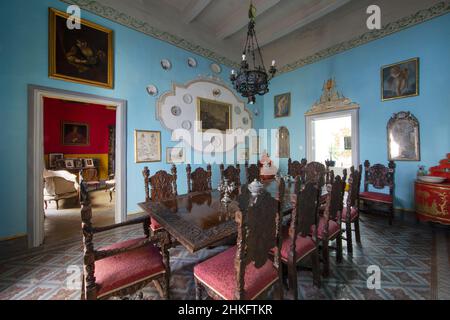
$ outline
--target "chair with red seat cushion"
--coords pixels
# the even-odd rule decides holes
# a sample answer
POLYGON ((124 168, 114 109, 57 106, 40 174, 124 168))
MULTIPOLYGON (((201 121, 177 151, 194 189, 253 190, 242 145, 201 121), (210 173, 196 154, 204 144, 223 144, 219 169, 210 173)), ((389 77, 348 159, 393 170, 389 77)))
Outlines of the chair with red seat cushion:
POLYGON ((260 165, 255 164, 249 165, 248 161, 246 161, 245 164, 246 179, 248 184, 250 184, 256 180, 260 181, 261 180, 260 173, 260 165))
MULTIPOLYGON (((211 297, 215 299, 236 300, 253 300, 266 294, 272 286, 276 286, 275 293, 279 299, 283 299, 282 278, 282 270, 280 261, 281 235, 280 237, 281 216, 280 212, 281 208, 280 202, 273 198, 269 192, 264 190, 255 198, 244 186, 238 199, 239 207, 235 215, 238 231, 237 245, 226 251, 195 266, 194 271, 196 286, 196 298, 201 301, 204 290, 211 297), (275 254, 272 262, 270 252, 275 247, 275 254)), ((284 182, 280 181, 280 195, 284 195, 284 182)))
POLYGON ((82 290, 82 300, 106 299, 111 297, 131 294, 153 281, 162 298, 169 299, 169 288, 170 272, 168 251, 169 239, 162 240, 150 236, 149 223, 149 216, 114 225, 96 228, 91 224, 92 210, 86 184, 82 181, 80 196, 82 207, 81 211, 84 252, 84 268, 82 290), (107 231, 136 224, 143 224, 145 237, 126 241, 95 250, 93 241, 94 235, 107 231))
POLYGON ((352 240, 352 224, 354 227, 356 242, 361 245, 361 240, 359 220, 359 213, 358 202, 362 168, 360 164, 359 170, 355 170, 352 166, 350 170, 351 172, 350 177, 348 182, 349 188, 345 206, 342 211, 341 218, 342 223, 344 223, 346 227, 345 228, 347 247, 347 251, 350 255, 353 251, 352 240))
MULTIPOLYGON (((336 241, 336 252, 337 250, 336 259, 337 263, 342 262, 342 242, 341 219, 341 214, 343 206, 343 201, 345 190, 345 183, 339 175, 335 177, 332 171, 329 176, 329 184, 327 184, 327 191, 328 191, 324 208, 323 214, 319 219, 317 230, 317 238, 321 240, 322 248, 322 256, 324 267, 323 274, 325 277, 329 276, 330 269, 329 254, 329 243, 332 241, 336 241)), ((316 227, 311 228, 311 234, 314 234, 316 227)), ((346 176, 346 169, 344 172, 344 176, 346 176)))
POLYGON ((289 291, 290 295, 294 300, 298 300, 297 269, 297 265, 306 259, 312 258, 312 267, 314 282, 316 286, 320 287, 320 264, 318 251, 317 230, 316 226, 318 219, 319 191, 317 183, 312 182, 308 182, 302 190, 297 189, 296 194, 297 192, 288 233, 286 232, 284 236, 282 250, 282 257, 281 261, 287 265, 288 271, 288 277, 289 291), (316 230, 312 236, 309 234, 312 227, 316 230))
POLYGON ((301 162, 297 161, 292 161, 291 157, 290 159, 289 157, 288 164, 288 175, 294 178, 301 177, 303 181, 304 179, 303 180, 304 173, 304 169, 307 164, 307 160, 306 159, 302 159, 301 162))
MULTIPOLYGON (((165 171, 162 170, 157 172, 155 175, 150 177, 150 170, 146 166, 143 171, 145 191, 145 202, 154 201, 160 201, 172 198, 177 196, 177 170, 174 164, 171 169, 171 174, 169 174, 165 171)), ((153 235, 158 232, 162 232, 164 230, 157 221, 151 218, 150 228, 153 235)))
POLYGON ((362 201, 364 205, 378 204, 388 208, 389 220, 389 224, 392 225, 394 214, 394 209, 395 173, 396 164, 392 161, 390 161, 387 167, 381 164, 377 164, 372 167, 367 159, 364 164, 365 169, 364 188, 364 192, 359 194, 359 200, 362 201), (369 186, 371 185, 376 189, 382 190, 388 187, 389 189, 389 194, 378 192, 373 192, 369 191, 369 186))

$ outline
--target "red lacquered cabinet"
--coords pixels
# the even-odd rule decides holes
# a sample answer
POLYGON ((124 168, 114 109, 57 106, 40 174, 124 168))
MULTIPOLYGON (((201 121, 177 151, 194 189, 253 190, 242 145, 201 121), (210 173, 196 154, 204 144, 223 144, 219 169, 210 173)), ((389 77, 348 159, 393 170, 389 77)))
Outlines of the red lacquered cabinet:
POLYGON ((450 183, 435 184, 416 181, 415 186, 415 195, 416 213, 419 220, 437 222, 443 224, 450 225, 450 183))

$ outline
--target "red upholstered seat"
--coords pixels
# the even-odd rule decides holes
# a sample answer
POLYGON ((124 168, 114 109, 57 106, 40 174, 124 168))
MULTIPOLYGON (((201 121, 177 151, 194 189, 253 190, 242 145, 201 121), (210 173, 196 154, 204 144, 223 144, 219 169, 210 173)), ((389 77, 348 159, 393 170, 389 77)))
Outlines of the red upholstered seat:
MULTIPOLYGON (((316 247, 314 242, 311 237, 307 236, 308 237, 303 237, 298 234, 296 241, 296 263, 302 259, 310 253, 315 250, 316 247)), ((288 230, 286 227, 283 231, 283 241, 281 251, 281 259, 285 262, 287 262, 291 248, 291 241, 288 234, 288 230)))
MULTIPOLYGON (((350 211, 350 221, 354 221, 358 216, 358 210, 356 208, 352 207, 350 211)), ((341 221, 343 222, 347 221, 347 213, 348 211, 346 206, 345 208, 343 208, 341 221)))
POLYGON ((163 229, 161 225, 155 220, 152 218, 151 217, 151 222, 150 226, 151 230, 155 232, 156 231, 158 231, 163 229))
POLYGON ((378 202, 391 203, 393 202, 393 199, 391 195, 382 193, 372 192, 364 192, 360 193, 360 199, 362 200, 366 200, 378 202))
MULTIPOLYGON (((237 247, 235 246, 199 264, 194 267, 194 275, 202 284, 213 291, 222 298, 226 300, 234 300, 234 295, 236 287, 236 279, 235 258, 237 247)), ((269 259, 264 266, 259 269, 255 267, 253 262, 248 265, 246 269, 244 292, 244 300, 252 300, 278 280, 277 271, 269 259)))
MULTIPOLYGON (((95 275, 98 288, 97 296, 99 298, 129 286, 133 284, 155 276, 164 273, 165 269, 159 249, 152 244, 148 244, 147 246, 104 259, 95 262, 95 275)), ((142 238, 115 244, 99 250, 109 250, 123 248, 131 246, 145 239, 142 238)))
MULTIPOLYGON (((334 221, 330 219, 329 221, 328 228, 328 238, 332 238, 333 237, 339 232, 340 232, 340 227, 337 222, 334 221)), ((323 233, 326 225, 326 221, 324 217, 320 217, 319 221, 318 232, 318 238, 321 239, 323 238, 323 233)), ((314 224, 311 228, 311 234, 315 234, 315 226, 314 224)))

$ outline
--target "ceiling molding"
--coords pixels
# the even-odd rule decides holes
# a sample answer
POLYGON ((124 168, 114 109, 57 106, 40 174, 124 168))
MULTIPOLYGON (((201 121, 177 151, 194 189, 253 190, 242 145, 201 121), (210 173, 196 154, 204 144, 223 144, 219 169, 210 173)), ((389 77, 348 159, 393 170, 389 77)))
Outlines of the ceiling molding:
MULTIPOLYGON (((445 0, 427 9, 421 10, 416 13, 386 25, 381 30, 371 31, 351 40, 340 43, 311 55, 280 67, 277 75, 293 71, 304 66, 311 64, 368 43, 382 38, 414 26, 432 19, 446 14, 450 12, 450 0, 445 0)), ((167 32, 161 31, 145 22, 134 18, 111 7, 102 4, 95 0, 59 0, 66 3, 78 5, 82 9, 155 38, 161 40, 219 63, 234 68, 239 68, 239 62, 231 60, 211 50, 207 49, 167 32)))
POLYGON ((113 8, 102 4, 94 0, 60 0, 60 1, 70 4, 78 5, 82 9, 90 12, 99 16, 140 32, 155 38, 166 42, 188 51, 194 53, 221 64, 234 68, 238 68, 239 64, 208 49, 202 47, 177 36, 160 30, 150 25, 146 22, 139 20, 124 13, 120 12, 113 8))
POLYGON ((445 0, 430 8, 422 10, 416 13, 386 25, 380 30, 368 32, 354 39, 340 43, 308 57, 299 60, 293 63, 286 65, 279 69, 278 75, 281 74, 293 71, 304 66, 308 65, 360 46, 414 26, 432 19, 446 14, 450 12, 450 0, 445 0))

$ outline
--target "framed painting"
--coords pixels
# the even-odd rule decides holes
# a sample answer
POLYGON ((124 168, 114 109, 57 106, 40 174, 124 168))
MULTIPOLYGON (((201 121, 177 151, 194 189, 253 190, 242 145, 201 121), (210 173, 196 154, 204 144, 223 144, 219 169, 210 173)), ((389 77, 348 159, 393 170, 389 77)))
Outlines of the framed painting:
POLYGON ((252 156, 253 155, 259 155, 260 143, 260 137, 258 136, 251 136, 251 142, 250 147, 252 156))
POLYGON ((198 98, 197 105, 197 120, 201 123, 201 127, 203 131, 212 130, 210 129, 218 130, 224 133, 228 130, 232 129, 232 105, 227 103, 207 99, 203 98, 198 98))
POLYGON ((48 160, 49 162, 49 168, 52 169, 57 168, 57 162, 58 160, 62 160, 64 159, 64 155, 59 153, 53 153, 49 154, 48 160))
POLYGON ((84 164, 86 168, 94 168, 95 166, 94 160, 92 159, 84 159, 84 164))
POLYGON ((387 126, 388 146, 388 161, 420 161, 420 140, 419 123, 416 117, 409 112, 400 112, 393 115, 389 121, 387 126))
POLYGON ((161 142, 161 132, 159 131, 135 130, 135 163, 160 162, 161 160, 162 149, 161 142))
POLYGON ((81 19, 81 28, 72 30, 67 27, 67 21, 69 14, 50 8, 49 11, 49 77, 52 78, 113 89, 113 66, 114 62, 113 51, 113 31, 101 26, 85 20, 81 19))
POLYGON ((62 144, 65 146, 90 146, 90 129, 88 124, 78 123, 66 122, 62 122, 62 144))
POLYGON ((419 95, 419 58, 414 58, 409 60, 400 62, 382 67, 381 72, 382 101, 386 101, 403 98, 417 96, 419 95))
POLYGON ((173 148, 167 148, 166 153, 166 159, 168 164, 178 164, 185 163, 185 149, 180 147, 175 147, 173 148))
POLYGON ((279 95, 275 96, 274 101, 274 117, 277 118, 285 117, 289 117, 291 112, 291 93, 286 93, 279 95))
POLYGON ((250 158, 250 153, 248 148, 243 148, 238 151, 238 161, 248 161, 250 158))

